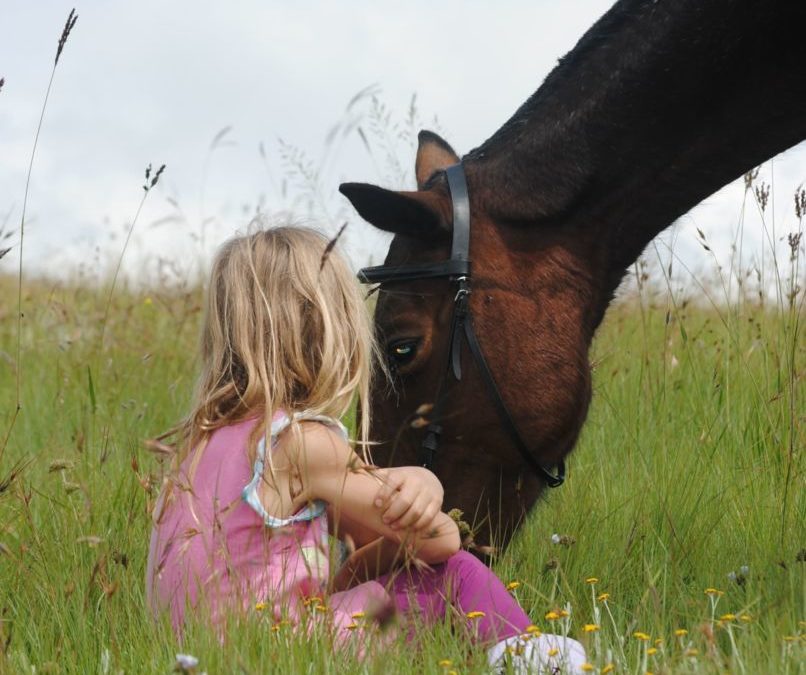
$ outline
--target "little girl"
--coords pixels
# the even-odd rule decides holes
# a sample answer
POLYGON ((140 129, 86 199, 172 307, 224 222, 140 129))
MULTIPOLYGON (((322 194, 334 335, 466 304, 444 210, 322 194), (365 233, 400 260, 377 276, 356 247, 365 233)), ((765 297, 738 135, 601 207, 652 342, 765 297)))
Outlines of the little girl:
POLYGON ((531 622, 494 574, 473 556, 461 551, 457 525, 441 511, 442 487, 433 474, 416 466, 377 470, 368 457, 368 387, 376 348, 361 292, 345 262, 322 235, 304 228, 279 227, 232 239, 219 252, 213 266, 201 342, 201 372, 190 414, 177 429, 174 464, 155 509, 147 572, 147 596, 154 611, 168 610, 178 636, 188 612, 204 612, 221 633, 225 613, 272 612, 275 620, 302 626, 313 615, 324 617, 338 642, 361 639, 363 626, 354 617, 393 611, 428 625, 450 612, 473 627, 470 634, 487 648, 491 664, 501 665, 508 653, 522 672, 552 672, 561 667, 571 672, 584 662, 584 651, 577 641, 551 635, 522 639, 531 622), (361 417, 356 454, 339 420, 357 397, 361 417), (332 573, 329 534, 342 541, 349 554, 345 563, 332 573))

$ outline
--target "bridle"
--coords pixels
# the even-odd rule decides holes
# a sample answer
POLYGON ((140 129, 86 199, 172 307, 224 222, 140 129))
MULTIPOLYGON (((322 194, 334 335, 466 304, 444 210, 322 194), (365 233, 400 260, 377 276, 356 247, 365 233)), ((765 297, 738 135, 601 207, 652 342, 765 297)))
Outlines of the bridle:
POLYGON ((431 278, 447 278, 457 287, 454 299, 446 366, 439 384, 431 417, 418 457, 419 463, 430 470, 433 466, 443 428, 440 422, 448 378, 451 373, 457 382, 462 379, 461 356, 461 343, 464 336, 492 400, 512 441, 526 463, 550 487, 558 487, 565 481, 565 467, 562 459, 557 465, 555 474, 535 459, 520 435, 496 384, 491 371, 483 354, 474 329, 472 315, 469 311, 469 299, 471 291, 471 262, 469 258, 470 224, 470 206, 466 179, 462 164, 458 163, 445 169, 453 207, 453 233, 450 259, 441 262, 400 265, 384 265, 362 268, 357 275, 362 283, 388 284, 431 278))

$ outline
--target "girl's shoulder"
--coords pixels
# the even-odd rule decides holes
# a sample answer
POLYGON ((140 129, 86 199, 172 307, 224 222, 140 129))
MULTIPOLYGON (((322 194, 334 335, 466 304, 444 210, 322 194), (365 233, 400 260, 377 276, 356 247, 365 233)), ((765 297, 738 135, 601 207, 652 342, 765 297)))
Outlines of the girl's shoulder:
POLYGON ((269 433, 267 434, 273 446, 282 432, 293 423, 315 423, 313 424, 304 424, 306 437, 312 433, 315 434, 320 425, 330 430, 335 431, 346 441, 350 438, 346 427, 336 418, 307 411, 288 413, 283 410, 278 410, 273 416, 269 433))

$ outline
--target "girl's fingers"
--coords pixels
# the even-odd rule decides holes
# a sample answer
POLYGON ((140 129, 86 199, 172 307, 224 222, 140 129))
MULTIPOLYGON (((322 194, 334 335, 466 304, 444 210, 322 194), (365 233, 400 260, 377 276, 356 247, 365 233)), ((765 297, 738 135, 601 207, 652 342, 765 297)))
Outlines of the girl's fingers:
POLYGON ((440 511, 440 506, 433 502, 431 502, 426 508, 418 520, 413 524, 412 529, 417 532, 426 532, 430 529, 435 518, 440 511))
POLYGON ((425 495, 418 494, 412 502, 410 506, 397 520, 394 524, 395 529, 409 529, 417 522, 427 508, 430 501, 425 495))
POLYGON ((399 518, 409 510, 414 500, 415 495, 411 495, 408 490, 404 488, 394 494, 388 502, 382 517, 384 522, 391 526, 396 526, 399 518))
POLYGON ((375 497, 374 502, 375 506, 379 508, 383 508, 387 506, 389 502, 396 494, 399 489, 403 486, 405 479, 403 475, 399 473, 387 473, 375 497))

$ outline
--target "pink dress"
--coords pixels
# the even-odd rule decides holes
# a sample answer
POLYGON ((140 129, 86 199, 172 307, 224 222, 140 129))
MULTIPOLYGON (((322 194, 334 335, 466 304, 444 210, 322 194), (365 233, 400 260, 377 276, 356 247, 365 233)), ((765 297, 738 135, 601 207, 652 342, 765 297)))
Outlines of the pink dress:
MULTIPOLYGON (((156 508, 147 566, 147 598, 154 612, 169 610, 174 631, 180 636, 187 611, 204 612, 219 629, 226 611, 253 613, 272 612, 274 622, 288 621, 296 625, 326 620, 339 640, 364 625, 354 617, 370 606, 388 603, 389 598, 382 585, 374 581, 325 597, 331 554, 325 502, 315 501, 285 520, 266 513, 256 494, 263 472, 266 449, 265 437, 258 445, 255 466, 250 466, 246 451, 249 435, 257 421, 253 419, 215 430, 205 448, 194 475, 188 476, 193 452, 181 466, 172 502, 165 507, 161 496, 156 508)), ((277 437, 290 423, 289 416, 281 412, 273 416, 268 453, 276 445, 277 437)), ((300 413, 294 418, 316 420, 340 429, 346 438, 346 429, 335 420, 300 413)))

